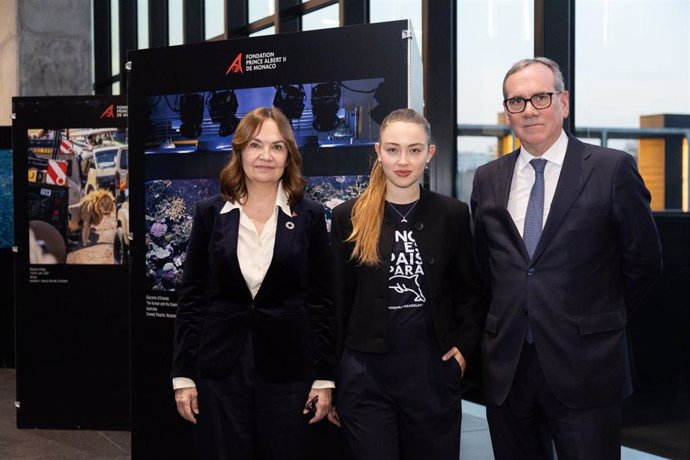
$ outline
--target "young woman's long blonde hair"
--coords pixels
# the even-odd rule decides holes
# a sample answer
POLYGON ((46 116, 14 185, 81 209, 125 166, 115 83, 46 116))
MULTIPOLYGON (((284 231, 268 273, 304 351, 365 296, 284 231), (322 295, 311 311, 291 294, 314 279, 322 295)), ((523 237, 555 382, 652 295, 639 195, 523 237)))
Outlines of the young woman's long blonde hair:
MULTIPOLYGON (((352 210, 351 220, 352 224, 352 231, 346 241, 355 243, 351 258, 361 264, 371 266, 377 266, 381 261, 378 247, 383 222, 386 188, 386 178, 380 161, 374 161, 370 176, 369 184, 366 189, 357 199, 352 210)), ((424 117, 414 110, 405 108, 393 111, 382 120, 379 136, 379 143, 381 139, 381 134, 388 125, 397 122, 404 122, 416 124, 423 127, 427 136, 427 146, 431 145, 431 134, 430 125, 424 117)))

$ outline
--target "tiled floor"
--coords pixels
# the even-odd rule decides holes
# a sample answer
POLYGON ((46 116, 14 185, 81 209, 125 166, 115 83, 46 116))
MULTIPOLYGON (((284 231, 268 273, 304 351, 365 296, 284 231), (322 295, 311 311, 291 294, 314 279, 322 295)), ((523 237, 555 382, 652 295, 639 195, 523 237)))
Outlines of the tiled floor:
POLYGON ((130 433, 119 431, 55 430, 16 429, 15 393, 15 371, 11 369, 0 369, 0 459, 7 460, 124 460, 130 459, 130 433))
MULTIPOLYGON (((0 369, 0 460, 127 460, 131 458, 130 453, 131 440, 129 432, 115 431, 62 430, 47 430, 17 429, 14 403, 15 397, 15 371, 11 369, 0 369)), ((461 453, 461 460, 493 460, 488 429, 482 406, 464 401, 463 406, 461 453)), ((623 448, 622 453, 623 460, 650 460, 662 458, 623 448)))

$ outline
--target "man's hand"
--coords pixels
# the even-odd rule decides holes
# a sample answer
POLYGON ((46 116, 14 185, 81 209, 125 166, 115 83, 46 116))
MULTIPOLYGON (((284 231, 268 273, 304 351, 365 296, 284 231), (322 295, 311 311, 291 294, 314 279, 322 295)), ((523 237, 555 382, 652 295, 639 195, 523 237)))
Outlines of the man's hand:
POLYGON ((180 388, 175 390, 175 400, 178 413, 186 420, 192 423, 196 424, 197 421, 195 415, 199 415, 198 402, 198 395, 197 390, 194 386, 189 388, 180 388))
POLYGON ((335 405, 333 406, 328 414, 328 420, 335 425, 339 427, 341 427, 341 422, 338 416, 335 405))

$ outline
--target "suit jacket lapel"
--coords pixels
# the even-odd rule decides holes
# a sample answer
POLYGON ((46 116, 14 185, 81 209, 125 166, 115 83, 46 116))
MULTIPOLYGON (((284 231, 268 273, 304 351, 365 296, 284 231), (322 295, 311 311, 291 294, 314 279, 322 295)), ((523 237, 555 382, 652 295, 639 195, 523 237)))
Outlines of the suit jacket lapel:
POLYGON ((240 209, 233 209, 232 211, 219 215, 221 229, 220 234, 225 236, 223 238, 226 255, 231 272, 228 278, 242 280, 238 285, 246 292, 242 292, 251 300, 251 294, 242 274, 237 255, 239 227, 240 213, 240 209))
POLYGON ((412 230, 414 234, 416 244, 424 265, 424 274, 426 278, 427 285, 429 289, 434 289, 434 283, 433 264, 429 264, 429 260, 434 256, 434 248, 438 246, 433 241, 434 235, 425 226, 425 222, 428 226, 437 209, 432 210, 430 206, 433 206, 433 202, 430 202, 428 193, 421 187, 420 201, 411 216, 412 230))
POLYGON ((519 153, 520 149, 517 149, 506 155, 497 163, 498 167, 498 173, 494 183, 496 200, 504 221, 508 236, 512 241, 514 245, 526 260, 529 261, 529 257, 524 242, 514 221, 508 210, 508 204, 515 166, 519 153))
POLYGON ((585 151, 585 145, 580 141, 569 135, 568 146, 550 210, 532 260, 536 261, 553 238, 567 213, 570 209, 581 192, 591 172, 592 163, 586 161, 589 156, 585 151))
POLYGON ((256 299, 260 297, 265 290, 264 286, 269 285, 280 285, 272 280, 280 274, 281 270, 285 267, 290 258, 295 232, 306 230, 298 228, 298 225, 304 221, 297 222, 295 218, 288 216, 279 208, 278 212, 274 248, 272 259, 259 291, 257 292, 256 299))
POLYGON ((497 163, 499 171, 495 182, 494 182, 496 189, 496 195, 499 205, 507 210, 510 192, 515 165, 519 154, 519 149, 518 149, 506 155, 497 163))

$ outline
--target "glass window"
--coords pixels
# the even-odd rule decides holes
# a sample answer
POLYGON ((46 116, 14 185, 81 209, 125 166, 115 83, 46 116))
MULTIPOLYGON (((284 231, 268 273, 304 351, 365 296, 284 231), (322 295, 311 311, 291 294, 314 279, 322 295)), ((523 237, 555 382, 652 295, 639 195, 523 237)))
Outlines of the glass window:
POLYGON ((250 37, 255 37, 260 36, 271 35, 275 34, 275 26, 271 26, 253 33, 249 34, 250 37))
MULTIPOLYGON (((605 0, 575 1, 575 125, 579 137, 590 136, 592 142, 624 150, 636 156, 639 170, 652 196, 651 205, 654 211, 679 210, 688 211, 688 154, 687 133, 690 129, 690 3, 686 0, 628 0, 624 2, 605 0), (639 140, 640 128, 658 132, 658 137, 639 140), (685 130, 685 135, 667 135, 670 129, 685 130), (614 139, 629 135, 628 139, 614 139)), ((623 404, 622 444, 634 447, 638 445, 653 454, 668 458, 690 458, 689 388, 687 384, 687 352, 678 360, 677 350, 688 350, 687 343, 676 339, 687 334, 687 301, 680 286, 687 287, 686 275, 677 276, 673 268, 687 263, 687 259, 680 263, 689 240, 681 234, 684 222, 671 214, 659 213, 656 219, 664 246, 664 273, 653 291, 653 297, 642 306, 664 306, 664 312, 640 307, 631 318, 628 330, 635 349, 635 394, 623 404), (660 365, 658 357, 668 353, 670 357, 660 365)))
POLYGON ((640 115, 663 113, 690 113, 690 37, 687 33, 687 28, 690 23, 690 3, 685 0, 667 0, 660 2, 650 2, 646 0, 630 0, 623 3, 604 0, 589 0, 576 3, 576 119, 577 126, 595 126, 640 127, 640 115))
MULTIPOLYGON (((651 2, 646 0, 629 0, 623 3, 604 0, 589 0, 576 3, 576 56, 575 117, 576 129, 582 136, 591 131, 606 133, 606 128, 682 128, 690 130, 690 38, 687 27, 690 22, 690 3, 686 0, 668 0, 651 2), (679 115, 673 119, 668 114, 679 115)), ((612 139, 604 133, 602 141, 610 147, 622 149, 636 155, 643 176, 652 193, 652 207, 658 210, 671 208, 688 210, 687 193, 687 167, 682 166, 681 159, 687 163, 687 150, 683 151, 683 141, 664 138, 636 141, 628 139, 612 139), (673 196, 665 196, 665 184, 670 180, 682 181, 682 190, 673 196), (677 168, 664 168, 664 155, 677 157, 677 168), (683 206, 678 204, 682 195, 683 206)), ((596 142, 601 143, 602 135, 596 133, 596 142)))
POLYGON ((224 35, 225 29, 225 0, 205 0, 205 39, 209 39, 224 35))
POLYGON ((305 31, 311 30, 333 28, 339 26, 339 6, 336 2, 336 4, 320 9, 312 13, 307 14, 302 17, 302 30, 305 31))
POLYGON ((249 10, 248 13, 249 21, 250 23, 264 18, 268 16, 272 16, 275 12, 275 0, 249 0, 248 5, 249 10))
POLYGON ((120 52, 119 48, 120 43, 119 38, 119 0, 112 0, 111 3, 111 74, 116 75, 120 73, 120 52))
POLYGON ((138 49, 145 49, 149 47, 149 16, 148 12, 149 4, 148 0, 137 0, 137 31, 138 49))
POLYGON ((411 20, 416 40, 420 51, 420 56, 422 53, 422 4, 421 0, 370 0, 370 23, 383 22, 404 19, 411 20))
POLYGON ((456 192, 459 199, 469 202, 474 172, 477 167, 495 158, 498 153, 513 150, 513 141, 496 135, 497 125, 504 124, 502 102, 502 81, 506 72, 515 61, 533 56, 534 0, 508 1, 489 0, 484 2, 473 0, 457 0, 457 119, 460 129, 457 145, 457 173, 456 192), (490 134, 482 135, 487 125, 495 127, 490 134))
POLYGON ((183 31, 183 9, 182 0, 169 0, 168 9, 169 33, 169 46, 184 44, 183 31))

